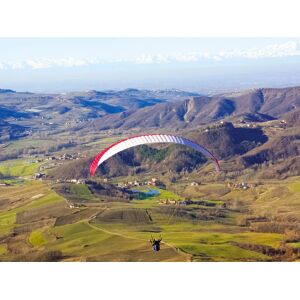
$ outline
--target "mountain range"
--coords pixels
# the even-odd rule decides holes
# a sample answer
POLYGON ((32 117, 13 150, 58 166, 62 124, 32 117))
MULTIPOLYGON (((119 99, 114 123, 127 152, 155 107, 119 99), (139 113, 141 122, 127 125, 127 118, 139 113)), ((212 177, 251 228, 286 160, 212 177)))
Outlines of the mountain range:
POLYGON ((162 103, 137 110, 133 109, 113 115, 108 115, 100 119, 91 121, 88 127, 99 130, 120 128, 126 130, 134 128, 190 128, 224 119, 242 118, 248 121, 266 121, 282 117, 285 114, 300 108, 300 86, 295 88, 273 89, 258 89, 237 93, 213 96, 214 97, 202 96, 193 96, 185 100, 173 102, 162 103))
POLYGON ((242 119, 249 122, 262 122, 279 118, 285 114, 297 110, 300 106, 300 87, 277 89, 269 88, 249 90, 235 93, 212 96, 205 96, 193 93, 176 90, 161 90, 157 91, 130 89, 119 91, 98 91, 76 92, 57 94, 47 94, 19 93, 9 90, 2 89, 0 95, 0 111, 1 119, 10 122, 35 128, 45 125, 45 120, 52 124, 51 128, 87 130, 92 129, 96 130, 115 129, 129 130, 135 128, 147 129, 152 128, 178 129, 187 128, 192 128, 220 120, 231 120, 242 119))
POLYGON ((5 89, 0 89, 0 115, 2 120, 11 123, 22 126, 26 126, 34 131, 42 130, 47 131, 60 129, 61 131, 74 129, 77 130, 78 125, 85 124, 87 125, 90 121, 95 120, 102 119, 103 117, 134 110, 135 111, 147 107, 165 103, 172 101, 176 102, 198 94, 176 90, 157 90, 159 91, 144 90, 128 89, 120 91, 97 91, 75 92, 56 94, 41 94, 25 92, 17 92, 5 89))

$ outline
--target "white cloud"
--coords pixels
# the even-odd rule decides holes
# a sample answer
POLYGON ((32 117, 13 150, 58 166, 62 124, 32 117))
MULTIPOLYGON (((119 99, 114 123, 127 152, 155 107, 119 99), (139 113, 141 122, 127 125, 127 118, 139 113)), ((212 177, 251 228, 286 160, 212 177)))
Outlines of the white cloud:
POLYGON ((251 59, 266 58, 286 57, 289 56, 299 56, 300 54, 300 46, 299 48, 300 43, 298 42, 287 42, 285 43, 268 45, 268 46, 261 48, 255 48, 237 51, 228 52, 223 53, 223 58, 231 58, 238 57, 251 59))
POLYGON ((197 52, 160 54, 162 53, 154 54, 143 54, 135 58, 122 59, 120 58, 112 60, 103 60, 99 58, 76 58, 72 57, 64 58, 51 58, 29 59, 21 61, 0 61, 0 70, 6 70, 31 69, 35 70, 61 67, 63 68, 80 67, 94 65, 98 65, 102 63, 125 63, 148 64, 165 64, 175 62, 187 63, 192 62, 197 62, 203 60, 208 60, 217 62, 220 61, 234 59, 253 59, 274 58, 300 56, 300 42, 292 41, 284 43, 272 44, 260 48, 236 49, 230 51, 210 52, 197 52))
POLYGON ((32 60, 27 60, 23 63, 24 67, 30 67, 33 69, 41 69, 55 67, 79 67, 91 65, 100 63, 99 62, 99 60, 95 59, 76 59, 71 57, 69 58, 58 58, 44 59, 36 60, 30 59, 32 60))
POLYGON ((80 59, 69 57, 71 58, 56 58, 34 59, 29 59, 22 61, 14 61, 0 62, 0 70, 14 69, 27 69, 25 68, 34 69, 44 69, 56 67, 79 67, 92 65, 100 63, 100 60, 96 59, 80 59))
POLYGON ((189 62, 196 62, 204 59, 206 60, 221 61, 227 59, 234 59, 238 58, 249 59, 275 58, 296 56, 300 56, 300 42, 287 42, 285 43, 268 45, 268 46, 260 48, 255 48, 239 50, 223 51, 215 53, 203 52, 182 53, 172 54, 168 54, 164 55, 162 54, 154 55, 144 54, 136 59, 136 63, 148 63, 189 62))
POLYGON ((125 62, 133 62, 141 64, 145 64, 162 63, 167 63, 171 62, 169 55, 157 54, 153 55, 149 54, 142 54, 142 55, 132 60, 122 60, 125 62))

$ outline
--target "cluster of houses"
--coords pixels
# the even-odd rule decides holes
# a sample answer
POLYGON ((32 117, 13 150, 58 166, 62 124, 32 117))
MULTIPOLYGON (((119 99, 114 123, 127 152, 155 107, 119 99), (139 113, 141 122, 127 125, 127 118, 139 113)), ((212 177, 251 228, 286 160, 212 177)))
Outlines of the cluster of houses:
MULTIPOLYGON (((248 122, 242 118, 241 118, 232 124, 234 125, 232 126, 237 127, 256 128, 260 128, 261 126, 256 122, 248 122)), ((287 122, 283 119, 282 120, 278 120, 267 122, 270 124, 267 126, 271 127, 278 128, 286 128, 287 122)), ((208 132, 213 129, 220 128, 224 126, 230 122, 223 121, 221 121, 213 125, 205 127, 204 132, 208 132)), ((265 123, 264 126, 266 126, 265 123)))
POLYGON ((252 122, 248 122, 245 120, 241 118, 242 119, 239 119, 235 122, 233 124, 234 127, 240 127, 253 128, 257 128, 260 127, 256 124, 258 123, 252 122))
POLYGON ((59 156, 47 156, 46 161, 47 163, 42 165, 39 169, 40 171, 53 168, 62 164, 63 164, 63 161, 70 160, 77 160, 83 158, 87 157, 86 156, 80 153, 74 154, 65 153, 59 156))
POLYGON ((242 182, 238 183, 232 182, 230 182, 227 184, 228 188, 235 189, 246 190, 250 188, 254 188, 258 185, 255 183, 250 183, 242 182))
POLYGON ((77 160, 81 158, 86 158, 86 156, 84 154, 80 153, 73 154, 67 153, 65 153, 61 155, 56 157, 57 156, 51 156, 47 157, 46 161, 47 160, 49 161, 58 160, 77 160))
MULTIPOLYGON (((188 199, 179 201, 179 200, 168 199, 164 199, 164 200, 159 201, 159 204, 168 205, 177 205, 181 206, 194 205, 199 205, 203 206, 212 207, 220 206, 219 204, 212 202, 205 201, 201 200, 194 200, 188 199)), ((222 202, 221 207, 225 207, 226 205, 227 204, 223 203, 222 202)))
POLYGON ((59 183, 70 183, 81 184, 85 184, 86 182, 86 180, 84 179, 64 179, 66 180, 61 179, 57 179, 56 182, 59 183))
MULTIPOLYGON (((282 119, 280 120, 276 120, 267 122, 267 126, 265 122, 264 125, 264 127, 268 127, 279 128, 286 128, 287 123, 286 120, 282 119)), ((247 122, 243 119, 238 119, 236 123, 233 124, 234 126, 239 127, 258 128, 261 127, 260 125, 254 122, 247 122)))
POLYGON ((269 127, 278 128, 286 128, 287 126, 287 122, 283 119, 281 120, 275 120, 268 123, 270 123, 269 127))
POLYGON ((210 130, 220 128, 226 125, 227 123, 228 122, 221 121, 220 122, 209 126, 205 127, 204 132, 209 132, 210 130))
MULTIPOLYGON (((256 123, 251 123, 253 122, 248 123, 244 120, 243 119, 239 119, 237 122, 233 123, 232 124, 236 127, 241 127, 256 128, 258 127, 256 123)), ((204 132, 208 132, 213 129, 221 128, 232 123, 224 121, 221 121, 217 123, 209 126, 205 127, 204 132)))
POLYGON ((181 201, 170 199, 162 199, 164 200, 160 200, 159 203, 159 204, 170 205, 179 205, 179 201, 180 203, 181 201))
MULTIPOLYGON (((70 183, 81 184, 85 184, 86 182, 86 180, 84 179, 57 179, 56 182, 59 183, 70 183)), ((39 172, 34 174, 34 179, 38 180, 42 180, 46 178, 46 174, 44 173, 39 172)))
POLYGON ((141 181, 136 180, 132 181, 125 182, 121 183, 118 183, 118 187, 125 188, 131 188, 137 186, 148 186, 163 187, 164 185, 161 181, 156 178, 152 178, 151 180, 141 181))

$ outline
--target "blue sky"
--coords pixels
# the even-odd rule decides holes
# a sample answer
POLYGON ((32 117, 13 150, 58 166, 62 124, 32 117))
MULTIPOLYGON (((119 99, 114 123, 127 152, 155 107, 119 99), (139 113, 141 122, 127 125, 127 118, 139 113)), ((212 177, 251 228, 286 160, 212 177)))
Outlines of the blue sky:
POLYGON ((292 38, 254 38, 250 39, 232 38, 139 38, 56 38, 16 38, 12 39, 0 38, 0 88, 10 88, 18 90, 53 92, 94 89, 121 89, 131 87, 153 89, 176 88, 206 93, 211 93, 228 90, 238 90, 248 88, 266 86, 283 86, 300 85, 300 39, 292 38))

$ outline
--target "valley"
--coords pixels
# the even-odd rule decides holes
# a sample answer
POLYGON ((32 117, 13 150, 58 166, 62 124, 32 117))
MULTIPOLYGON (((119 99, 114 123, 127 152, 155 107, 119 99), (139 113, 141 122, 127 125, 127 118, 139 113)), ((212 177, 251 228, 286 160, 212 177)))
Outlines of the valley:
POLYGON ((4 91, 0 93, 0 134, 0 261, 300 261, 300 112, 299 108, 300 88, 280 89, 263 89, 209 97, 177 90, 161 91, 143 91, 132 89, 121 91, 94 91, 49 95, 4 91), (154 133, 172 133, 186 137, 208 148, 219 158, 222 172, 215 173, 212 164, 201 154, 181 146, 157 145, 135 147, 116 155, 103 164, 94 177, 89 176, 89 167, 95 155, 115 142, 132 135, 154 133), (152 251, 149 239, 161 235, 163 239, 161 251, 156 253, 152 251))

